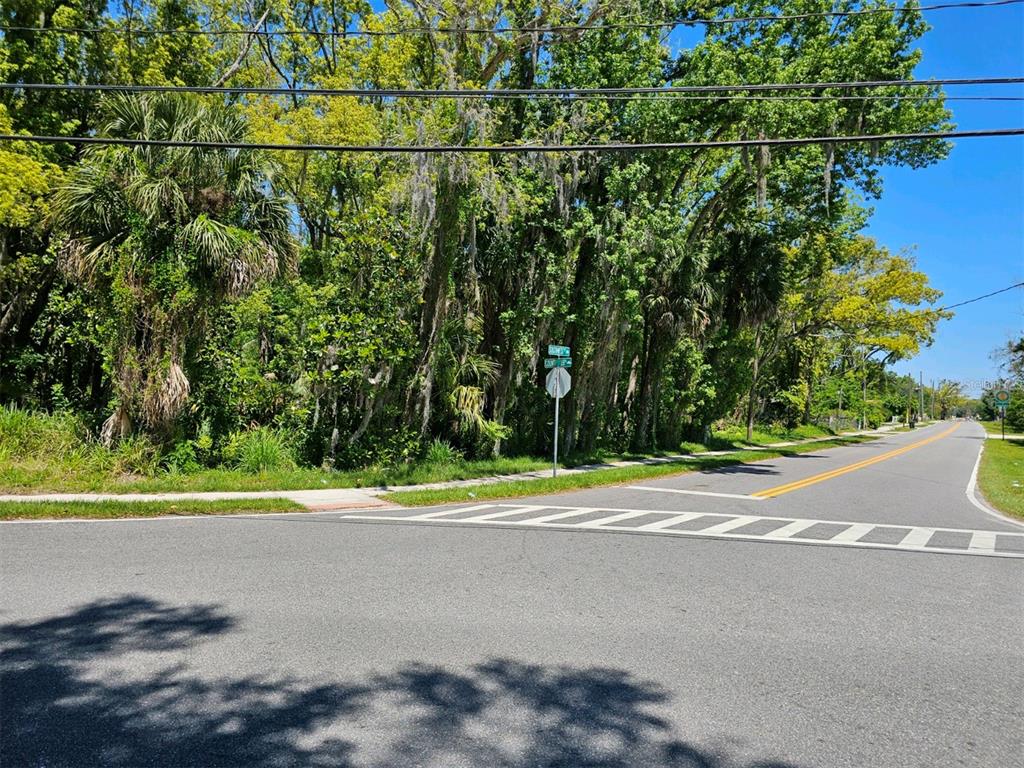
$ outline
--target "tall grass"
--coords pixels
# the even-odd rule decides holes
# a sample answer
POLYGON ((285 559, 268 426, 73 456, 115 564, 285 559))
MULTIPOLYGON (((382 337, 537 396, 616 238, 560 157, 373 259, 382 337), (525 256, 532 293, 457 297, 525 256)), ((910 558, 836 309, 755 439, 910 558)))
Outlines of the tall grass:
POLYGON ((233 467, 248 474, 259 474, 274 471, 294 469, 296 465, 292 451, 282 434, 278 431, 265 427, 261 427, 244 432, 232 433, 223 451, 224 459, 233 467))
POLYGON ((424 456, 424 463, 435 466, 456 464, 462 460, 462 454, 449 443, 436 437, 428 446, 424 456))
POLYGON ((48 414, 22 410, 14 406, 0 406, 0 456, 13 457, 26 457, 47 456, 55 458, 62 458, 71 453, 79 453, 83 446, 90 443, 87 429, 79 417, 68 413, 48 414))
POLYGON ((63 415, 51 415, 0 408, 0 493, 77 492, 141 492, 285 490, 417 484, 529 471, 548 465, 546 461, 528 457, 509 457, 472 461, 466 460, 445 443, 428 451, 424 461, 341 471, 297 466, 285 434, 266 428, 233 434, 221 454, 222 465, 209 469, 187 460, 196 451, 178 451, 184 443, 163 457, 154 445, 142 437, 127 438, 111 451, 96 442, 77 419, 63 415))

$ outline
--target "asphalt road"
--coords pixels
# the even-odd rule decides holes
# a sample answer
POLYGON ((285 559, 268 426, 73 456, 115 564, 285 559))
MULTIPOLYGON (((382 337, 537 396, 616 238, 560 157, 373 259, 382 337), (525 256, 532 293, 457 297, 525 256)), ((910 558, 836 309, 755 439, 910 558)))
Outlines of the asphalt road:
POLYGON ((644 483, 665 490, 605 489, 471 507, 366 513, 382 517, 429 517, 418 520, 363 519, 349 512, 284 516, 0 525, 0 638, 4 648, 0 698, 0 766, 508 766, 609 766, 731 768, 818 766, 1014 766, 1024 757, 1024 560, 1016 556, 1021 529, 976 507, 965 493, 982 439, 975 424, 945 424, 871 443, 766 461, 740 471, 694 474, 644 483), (800 487, 764 500, 751 495, 795 484, 800 487))

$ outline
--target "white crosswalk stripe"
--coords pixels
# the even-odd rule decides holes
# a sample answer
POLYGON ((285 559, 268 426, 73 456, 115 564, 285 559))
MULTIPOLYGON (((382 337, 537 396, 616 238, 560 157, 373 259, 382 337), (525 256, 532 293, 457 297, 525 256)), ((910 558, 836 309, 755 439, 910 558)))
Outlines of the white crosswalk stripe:
POLYGON ((474 521, 485 521, 509 516, 527 514, 534 511, 540 511, 545 507, 533 506, 527 506, 525 507, 516 507, 469 518, 474 521))
POLYGON ((817 545, 1017 558, 1024 558, 1024 534, 1003 532, 900 525, 892 522, 871 523, 714 513, 715 514, 661 510, 492 503, 441 509, 422 514, 398 515, 382 509, 380 513, 340 513, 338 519, 507 527, 533 527, 643 533, 685 537, 754 540, 779 543, 792 542, 817 545), (962 546, 928 546, 936 533, 954 533, 963 535, 949 538, 969 541, 962 546), (743 532, 738 529, 759 521, 776 522, 777 526, 766 532, 743 532), (891 543, 866 540, 875 530, 882 530, 891 543), (636 518, 648 518, 654 515, 663 518, 638 525, 629 523, 636 518), (811 529, 819 525, 826 526, 820 536, 811 529), (899 537, 899 530, 907 530, 900 540, 893 539, 893 531, 899 537))
POLYGON ((930 528, 914 527, 907 534, 900 543, 900 547, 915 548, 924 547, 930 540, 936 531, 930 528))
POLYGON ((811 520, 795 520, 792 522, 765 534, 765 538, 772 539, 785 539, 793 536, 815 525, 817 521, 811 520))
POLYGON ((725 533, 737 528, 739 528, 755 521, 760 518, 752 516, 738 516, 734 518, 711 526, 707 528, 701 529, 701 532, 708 534, 714 534, 725 533))
POLYGON ((842 542, 854 542, 858 540, 875 528, 875 526, 870 524, 857 524, 851 526, 844 531, 838 534, 832 538, 833 541, 842 542))
POLYGON ((977 531, 972 534, 968 547, 969 551, 988 552, 995 552, 996 536, 994 532, 986 531, 977 531))
POLYGON ((472 507, 468 507, 457 509, 450 509, 419 515, 409 519, 424 520, 439 518, 459 512, 466 512, 476 510, 488 509, 493 507, 493 505, 487 504, 481 504, 472 507))
POLYGON ((685 513, 676 515, 657 521, 640 526, 637 530, 646 531, 651 531, 666 528, 704 516, 704 513, 685 513))
POLYGON ((547 524, 556 521, 571 517, 575 517, 583 515, 597 510, 590 508, 572 508, 567 511, 522 521, 524 524, 535 525, 547 524))
POLYGON ((635 517, 650 515, 648 511, 634 511, 624 512, 590 521, 580 523, 578 527, 589 528, 595 528, 629 519, 635 517))

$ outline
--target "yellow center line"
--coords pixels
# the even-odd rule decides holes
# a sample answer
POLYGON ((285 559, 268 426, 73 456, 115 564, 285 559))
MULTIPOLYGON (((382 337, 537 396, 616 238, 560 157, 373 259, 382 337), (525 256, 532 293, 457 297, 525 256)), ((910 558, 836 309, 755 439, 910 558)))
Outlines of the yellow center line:
POLYGON ((960 425, 958 424, 938 434, 885 453, 845 466, 785 484, 752 493, 752 496, 760 498, 771 498, 846 474, 902 454, 945 437, 957 429, 960 425))

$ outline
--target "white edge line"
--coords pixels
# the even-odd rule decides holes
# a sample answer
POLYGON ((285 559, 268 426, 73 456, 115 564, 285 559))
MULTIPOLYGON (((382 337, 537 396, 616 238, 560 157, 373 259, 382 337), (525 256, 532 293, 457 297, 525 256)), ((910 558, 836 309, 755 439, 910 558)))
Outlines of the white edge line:
MULTIPOLYGON (((764 535, 725 533, 707 534, 700 531, 670 530, 644 531, 638 528, 611 525, 585 528, 580 525, 553 522, 535 524, 497 520, 490 520, 473 523, 463 520, 433 519, 421 522, 432 524, 520 527, 542 529, 601 531, 613 531, 714 539, 732 539, 778 543, 792 542, 839 547, 881 549, 897 551, 910 551, 1024 559, 1024 553, 1007 551, 986 551, 920 546, 902 546, 895 544, 855 541, 846 542, 802 537, 769 538, 764 535)), ((363 515, 343 515, 342 519, 408 521, 408 517, 390 517, 363 515)), ((1004 533, 1000 535, 1019 535, 1004 533)))
POLYGON ((1008 524, 1024 529, 1024 523, 1019 522, 987 506, 977 495, 977 478, 982 456, 985 446, 985 440, 982 440, 976 461, 973 468, 965 493, 967 498, 971 504, 986 514, 1008 524))
POLYGON ((660 487, 629 485, 627 489, 636 490, 658 492, 703 496, 740 499, 756 501, 764 501, 768 499, 750 495, 719 492, 700 491, 660 487))

